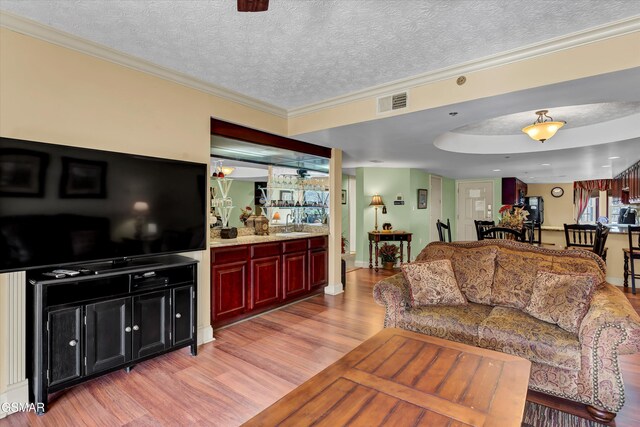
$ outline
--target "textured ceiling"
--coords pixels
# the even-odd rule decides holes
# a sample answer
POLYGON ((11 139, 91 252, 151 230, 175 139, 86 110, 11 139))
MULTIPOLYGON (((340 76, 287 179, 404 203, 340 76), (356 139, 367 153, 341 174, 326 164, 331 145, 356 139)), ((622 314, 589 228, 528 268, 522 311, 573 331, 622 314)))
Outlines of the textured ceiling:
POLYGON ((151 1, 1 0, 0 9, 13 13, 160 65, 284 108, 294 108, 384 83, 466 62, 640 14, 640 0, 612 0, 597 2, 581 0, 548 1, 514 0, 271 0, 269 11, 262 13, 237 13, 235 0, 151 1))
MULTIPOLYGON (((567 121, 566 126, 562 129, 576 128, 593 124, 605 122, 625 117, 634 114, 640 113, 640 102, 612 102, 559 107, 550 107, 542 106, 538 109, 548 109, 547 115, 558 121, 567 121)), ((474 135, 521 135, 521 129, 537 120, 536 110, 529 111, 506 115, 463 126, 452 131, 453 132, 474 135)))

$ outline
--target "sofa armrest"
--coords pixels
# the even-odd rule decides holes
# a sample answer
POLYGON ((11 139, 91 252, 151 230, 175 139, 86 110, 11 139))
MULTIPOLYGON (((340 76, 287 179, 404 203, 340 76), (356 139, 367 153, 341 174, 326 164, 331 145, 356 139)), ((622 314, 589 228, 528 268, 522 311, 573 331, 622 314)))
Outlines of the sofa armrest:
POLYGON ((618 354, 632 354, 640 352, 640 317, 622 291, 607 282, 603 287, 598 288, 593 295, 590 307, 581 324, 579 336, 582 345, 588 344, 594 340, 595 334, 607 328, 616 328, 622 332, 619 343, 607 343, 612 349, 615 345, 618 354))
POLYGON ((373 293, 375 302, 385 307, 385 316, 384 327, 397 327, 398 323, 411 301, 409 285, 402 273, 392 276, 388 277, 380 281, 374 286, 373 293))
POLYGON ((640 318, 624 294, 614 286, 608 283, 595 291, 589 310, 584 318, 580 327, 579 338, 581 344, 582 362, 581 371, 579 375, 578 384, 581 394, 588 398, 589 404, 616 413, 622 408, 625 398, 624 389, 618 357, 621 354, 631 354, 640 352, 640 318))

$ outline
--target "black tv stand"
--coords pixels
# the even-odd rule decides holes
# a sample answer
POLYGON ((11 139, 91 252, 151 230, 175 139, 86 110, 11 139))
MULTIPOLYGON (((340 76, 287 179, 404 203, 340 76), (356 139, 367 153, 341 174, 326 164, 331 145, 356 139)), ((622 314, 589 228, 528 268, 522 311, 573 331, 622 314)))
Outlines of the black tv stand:
POLYGON ((127 260, 126 264, 106 262, 76 266, 91 269, 97 273, 55 279, 41 274, 53 269, 27 272, 28 338, 30 361, 30 397, 33 403, 41 403, 38 408, 40 414, 46 412, 49 394, 119 369, 127 370, 143 361, 180 348, 190 347, 192 356, 197 354, 197 267, 197 260, 176 255, 127 260))

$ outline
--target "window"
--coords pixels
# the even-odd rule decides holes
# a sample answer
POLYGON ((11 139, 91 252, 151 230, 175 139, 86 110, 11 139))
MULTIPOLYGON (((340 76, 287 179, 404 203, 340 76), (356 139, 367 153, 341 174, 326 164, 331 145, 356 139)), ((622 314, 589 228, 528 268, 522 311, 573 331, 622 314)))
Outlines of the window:
POLYGON ((589 200, 586 208, 580 218, 579 221, 580 224, 595 224, 598 217, 599 196, 592 196, 589 200))

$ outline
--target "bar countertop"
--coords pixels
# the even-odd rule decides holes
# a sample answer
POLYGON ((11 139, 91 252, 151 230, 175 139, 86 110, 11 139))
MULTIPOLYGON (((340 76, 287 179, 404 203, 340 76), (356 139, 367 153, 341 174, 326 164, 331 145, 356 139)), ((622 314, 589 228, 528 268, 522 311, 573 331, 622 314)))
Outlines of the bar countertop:
POLYGON ((317 232, 300 232, 280 233, 276 233, 264 236, 254 235, 239 236, 234 239, 223 239, 219 238, 211 239, 210 248, 216 248, 233 246, 257 244, 264 243, 281 241, 298 239, 311 238, 321 236, 326 236, 329 234, 325 231, 319 231, 317 232))

